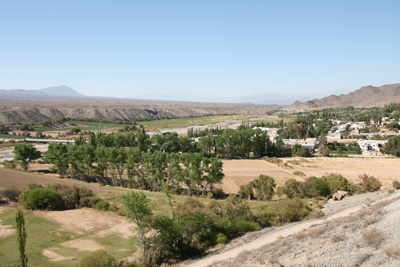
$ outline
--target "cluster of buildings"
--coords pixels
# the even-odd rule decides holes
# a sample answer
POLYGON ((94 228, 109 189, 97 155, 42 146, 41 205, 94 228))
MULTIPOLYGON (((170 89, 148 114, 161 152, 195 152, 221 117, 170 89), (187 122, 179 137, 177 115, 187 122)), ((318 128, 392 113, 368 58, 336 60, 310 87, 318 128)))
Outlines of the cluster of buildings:
MULTIPOLYGON (((395 132, 388 133, 387 129, 383 130, 386 124, 395 120, 384 117, 381 122, 376 123, 372 120, 370 125, 376 125, 377 128, 382 130, 375 133, 371 133, 361 130, 367 127, 366 122, 349 122, 336 120, 332 120, 332 127, 326 136, 326 143, 332 143, 351 144, 358 143, 363 155, 368 156, 382 156, 382 150, 388 141, 386 140, 370 140, 378 135, 382 138, 388 135, 399 134, 395 132), (342 137, 346 135, 346 139, 342 137)), ((312 151, 314 151, 320 146, 320 141, 316 138, 307 138, 305 139, 282 139, 283 143, 292 147, 297 144, 307 147, 312 151)), ((272 142, 275 141, 278 136, 279 128, 256 127, 267 132, 272 142)))

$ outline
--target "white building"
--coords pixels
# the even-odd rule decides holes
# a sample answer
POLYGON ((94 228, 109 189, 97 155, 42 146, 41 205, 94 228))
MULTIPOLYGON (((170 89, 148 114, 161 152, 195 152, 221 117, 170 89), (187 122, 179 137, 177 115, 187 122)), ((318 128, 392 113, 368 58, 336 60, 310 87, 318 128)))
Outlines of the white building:
POLYGON ((362 151, 376 152, 380 152, 380 147, 381 147, 385 146, 388 141, 386 140, 358 140, 358 143, 362 151))

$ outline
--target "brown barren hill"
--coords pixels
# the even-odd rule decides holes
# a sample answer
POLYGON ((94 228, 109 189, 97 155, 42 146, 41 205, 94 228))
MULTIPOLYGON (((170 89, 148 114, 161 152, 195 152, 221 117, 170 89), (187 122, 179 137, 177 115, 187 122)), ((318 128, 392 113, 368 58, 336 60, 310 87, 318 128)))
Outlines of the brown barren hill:
POLYGON ((285 109, 293 111, 326 108, 346 107, 350 106, 357 107, 365 107, 382 106, 386 104, 396 102, 400 102, 400 83, 396 84, 391 84, 383 85, 379 87, 371 86, 371 85, 363 87, 355 91, 348 94, 335 95, 331 95, 320 99, 315 99, 310 101, 302 102, 297 101, 285 109))
POLYGON ((135 121, 138 120, 154 120, 164 118, 175 118, 196 116, 232 114, 249 115, 265 115, 273 113, 275 109, 271 107, 263 105, 241 104, 212 103, 180 102, 149 101, 129 100, 105 100, 83 99, 0 99, 0 123, 8 125, 13 124, 36 123, 58 117, 99 119, 109 119, 135 121))

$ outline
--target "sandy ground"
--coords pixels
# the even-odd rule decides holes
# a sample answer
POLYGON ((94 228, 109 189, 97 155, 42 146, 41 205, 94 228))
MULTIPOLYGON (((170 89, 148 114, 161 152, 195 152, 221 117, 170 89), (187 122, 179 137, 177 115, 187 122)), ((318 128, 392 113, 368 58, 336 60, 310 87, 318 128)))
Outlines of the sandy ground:
MULTIPOLYGON (((400 169, 400 158, 337 158, 331 157, 329 158, 319 157, 309 158, 298 164, 288 164, 293 168, 289 169, 292 172, 299 171, 304 173, 307 177, 314 176, 318 177, 332 173, 339 173, 354 183, 359 183, 359 178, 358 176, 365 173, 379 179, 383 185, 382 189, 391 187, 394 180, 400 180, 400 177, 398 173, 400 169)), ((293 161, 293 158, 283 158, 282 160, 287 163, 293 161)))
POLYGON ((223 160, 223 171, 225 175, 221 188, 227 193, 237 193, 241 185, 247 184, 251 181, 257 178, 261 174, 270 176, 275 179, 277 186, 281 186, 288 180, 292 178, 302 180, 297 176, 293 175, 290 171, 286 170, 285 169, 261 159, 262 160, 223 160))
MULTIPOLYGON (((246 254, 250 254, 250 251, 255 251, 260 248, 284 238, 301 232, 312 227, 329 223, 331 221, 348 216, 366 207, 366 203, 362 203, 346 209, 337 209, 338 211, 324 218, 311 220, 290 224, 277 228, 274 230, 262 235, 256 239, 248 243, 239 246, 230 250, 215 254, 189 264, 185 264, 185 266, 197 267, 204 266, 213 266, 218 262, 222 262, 232 258, 238 257, 240 255, 246 259, 246 254)), ((381 198, 377 202, 396 198, 400 197, 400 190, 395 193, 390 195, 386 194, 381 194, 381 198)), ((368 202, 368 195, 364 196, 364 200, 368 202)), ((225 266, 225 264, 221 264, 218 266, 225 266)))

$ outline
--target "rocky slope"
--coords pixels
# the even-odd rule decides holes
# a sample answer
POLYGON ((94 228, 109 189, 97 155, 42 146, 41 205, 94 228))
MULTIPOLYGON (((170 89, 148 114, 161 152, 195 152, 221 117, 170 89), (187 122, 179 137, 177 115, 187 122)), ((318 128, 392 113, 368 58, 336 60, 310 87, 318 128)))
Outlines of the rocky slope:
POLYGON ((48 120, 55 117, 84 118, 103 119, 101 118, 127 120, 132 121, 140 119, 146 119, 151 120, 163 118, 173 118, 195 116, 230 114, 245 114, 264 115, 272 113, 276 109, 266 106, 231 104, 205 103, 177 102, 147 101, 100 100, 89 100, 77 99, 73 100, 49 99, 36 99, 32 100, 24 99, 0 99, 0 123, 8 125, 16 124, 33 123, 48 120))
POLYGON ((384 85, 380 87, 368 86, 363 87, 355 91, 348 94, 337 95, 333 95, 320 99, 315 99, 310 101, 302 102, 297 101, 285 109, 294 111, 325 108, 346 107, 350 106, 357 107, 363 107, 382 106, 385 104, 395 102, 400 102, 400 83, 392 84, 384 85))

